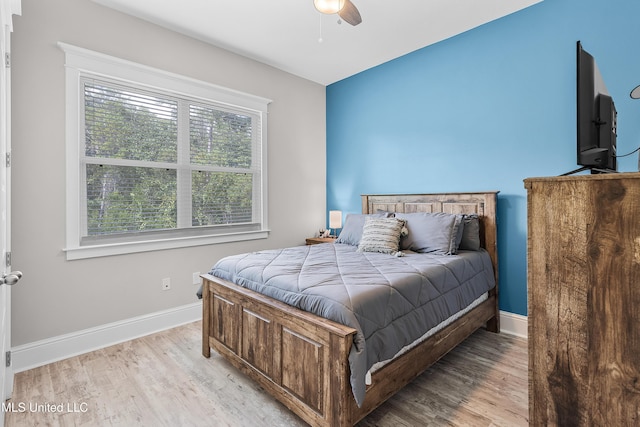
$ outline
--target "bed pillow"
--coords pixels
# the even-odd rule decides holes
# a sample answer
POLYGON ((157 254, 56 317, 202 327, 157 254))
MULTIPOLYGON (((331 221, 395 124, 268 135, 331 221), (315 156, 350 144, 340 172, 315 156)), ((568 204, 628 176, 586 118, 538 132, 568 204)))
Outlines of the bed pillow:
POLYGON ((335 243, 341 243, 354 246, 358 246, 362 237, 363 228, 366 218, 383 218, 387 216, 386 212, 376 214, 347 214, 344 225, 335 243))
POLYGON ((396 218, 405 219, 407 223, 408 235, 402 238, 400 244, 400 250, 409 250, 421 253, 431 253, 448 255, 457 253, 458 244, 461 240, 461 233, 459 233, 463 218, 463 215, 441 213, 396 213, 396 218))
POLYGON ((364 224, 362 235, 357 251, 360 252, 377 252, 397 255, 399 251, 399 244, 401 235, 405 226, 405 221, 397 218, 367 218, 364 224))
POLYGON ((465 215, 463 219, 463 225, 459 247, 460 250, 471 250, 476 251, 480 249, 480 234, 479 219, 477 215, 473 214, 474 215, 465 215))

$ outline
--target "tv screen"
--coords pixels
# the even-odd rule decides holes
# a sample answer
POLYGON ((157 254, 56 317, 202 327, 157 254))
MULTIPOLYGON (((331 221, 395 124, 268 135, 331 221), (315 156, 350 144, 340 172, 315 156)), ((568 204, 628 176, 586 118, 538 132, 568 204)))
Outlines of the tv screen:
POLYGON ((613 100, 609 94, 594 58, 582 48, 581 41, 577 41, 577 163, 582 167, 567 174, 588 170, 593 173, 617 172, 616 149, 616 138, 617 114, 613 100))

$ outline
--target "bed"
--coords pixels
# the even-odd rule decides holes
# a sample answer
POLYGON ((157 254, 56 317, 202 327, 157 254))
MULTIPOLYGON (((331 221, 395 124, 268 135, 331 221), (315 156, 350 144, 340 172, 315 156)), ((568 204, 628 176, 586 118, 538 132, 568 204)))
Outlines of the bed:
MULTIPOLYGON (((311 271, 306 263, 311 253, 322 255, 316 264, 322 266, 322 272, 308 274, 304 281, 318 277, 317 283, 325 282, 322 274, 331 275, 334 270, 345 270, 349 262, 357 262, 361 252, 340 243, 260 252, 257 258, 245 258, 245 254, 221 260, 203 279, 202 295, 203 301, 203 355, 210 358, 212 348, 251 378, 311 426, 347 426, 354 425, 480 327, 486 326, 489 331, 499 332, 496 220, 497 192, 477 193, 370 195, 362 195, 362 213, 368 217, 410 218, 414 215, 442 213, 477 218, 479 252, 486 258, 492 281, 480 297, 462 297, 457 294, 438 307, 456 305, 465 306, 461 313, 447 314, 428 334, 417 340, 412 336, 395 357, 378 364, 376 371, 370 372, 369 340, 384 341, 389 338, 387 324, 370 333, 367 327, 342 318, 351 314, 331 315, 337 303, 320 309, 321 316, 294 306, 314 308, 319 305, 315 299, 299 298, 290 305, 284 302, 281 294, 288 290, 286 283, 282 289, 269 292, 251 276, 288 277, 293 282, 302 280, 301 271, 288 271, 271 275, 260 272, 252 273, 253 264, 293 266, 298 258, 305 273, 311 271), (248 272, 245 282, 224 273, 225 264, 235 265, 238 260, 250 266, 239 269, 248 272), (363 371, 357 360, 364 347, 366 370, 371 380, 360 387, 363 371), (324 257, 335 256, 338 267, 324 257)), ((383 254, 366 253, 366 260, 385 277, 398 276, 395 265, 411 265, 426 262, 409 250, 383 254), (381 261, 385 256, 388 264, 381 261)), ((475 261, 468 261, 466 257, 476 257, 463 250, 452 256, 440 255, 431 257, 438 263, 447 257, 472 266, 475 261)))

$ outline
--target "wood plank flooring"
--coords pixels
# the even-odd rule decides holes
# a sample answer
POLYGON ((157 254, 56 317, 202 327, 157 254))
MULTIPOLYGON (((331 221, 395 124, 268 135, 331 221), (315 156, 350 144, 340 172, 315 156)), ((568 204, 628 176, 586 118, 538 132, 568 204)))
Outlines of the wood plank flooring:
MULTIPOLYGON (((201 322, 197 322, 16 374, 14 392, 4 426, 172 426, 306 426, 303 422, 214 352, 209 360, 201 356, 201 322)), ((527 340, 504 334, 495 334, 480 330, 357 425, 361 427, 376 426, 528 426, 527 367, 527 340)))

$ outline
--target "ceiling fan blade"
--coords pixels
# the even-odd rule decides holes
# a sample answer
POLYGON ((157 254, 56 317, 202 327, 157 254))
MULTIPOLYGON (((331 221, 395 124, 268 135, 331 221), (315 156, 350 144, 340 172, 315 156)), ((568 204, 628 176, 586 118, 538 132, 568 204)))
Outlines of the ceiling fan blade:
POLYGON ((345 0, 344 7, 337 13, 341 18, 348 23, 354 26, 360 24, 362 21, 361 15, 355 5, 349 0, 345 0))

